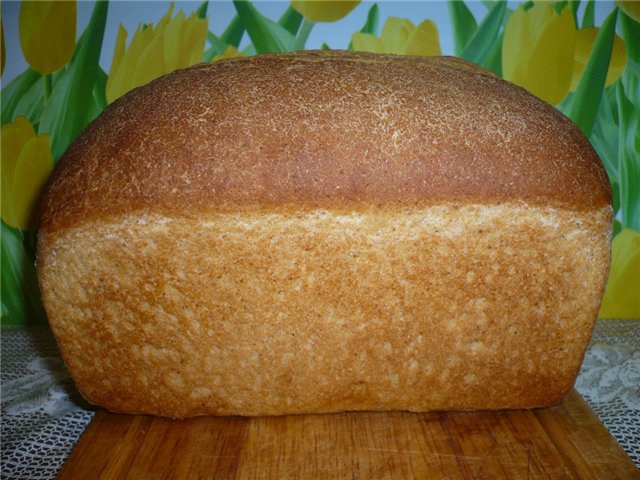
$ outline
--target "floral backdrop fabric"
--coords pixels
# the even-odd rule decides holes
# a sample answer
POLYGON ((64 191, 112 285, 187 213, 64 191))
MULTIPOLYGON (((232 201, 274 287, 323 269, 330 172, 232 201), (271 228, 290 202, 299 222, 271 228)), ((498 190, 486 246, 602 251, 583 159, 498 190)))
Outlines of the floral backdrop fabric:
POLYGON ((39 295, 34 264, 39 199, 47 179, 70 143, 107 105, 130 90, 181 67, 237 57, 305 49, 313 30, 328 24, 333 27, 317 48, 354 50, 405 55, 443 55, 443 44, 452 45, 452 54, 483 67, 537 95, 572 119, 590 140, 603 162, 611 183, 615 215, 610 276, 599 316, 640 319, 640 1, 601 2, 590 0, 506 2, 498 0, 471 3, 458 0, 413 4, 411 19, 380 12, 399 10, 392 2, 310 1, 277 2, 282 14, 270 17, 271 5, 245 1, 205 2, 198 4, 147 4, 147 15, 134 29, 126 27, 108 11, 141 4, 101 1, 91 2, 91 14, 82 31, 78 31, 78 3, 62 1, 2 3, 1 66, 5 75, 6 58, 20 56, 28 66, 6 81, 2 77, 1 104, 1 315, 3 324, 28 324, 46 321, 39 295), (18 30, 19 42, 5 44, 5 25, 18 30), (113 44, 105 45, 107 23, 119 25, 113 44), (107 68, 100 63, 103 51, 113 52, 107 68), (213 28, 213 19, 229 17, 224 26, 213 28), (448 23, 442 22, 444 8, 448 23))

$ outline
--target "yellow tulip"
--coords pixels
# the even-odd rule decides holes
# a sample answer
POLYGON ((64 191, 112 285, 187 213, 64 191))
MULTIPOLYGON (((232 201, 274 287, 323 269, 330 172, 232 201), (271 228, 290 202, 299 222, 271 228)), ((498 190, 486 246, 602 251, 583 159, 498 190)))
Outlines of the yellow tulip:
POLYGON ((351 1, 329 0, 293 0, 290 5, 306 18, 314 22, 334 22, 348 15, 360 2, 360 0, 351 1))
POLYGON ((640 2, 637 0, 627 0, 625 1, 619 0, 615 2, 626 15, 633 19, 640 24, 640 2))
POLYGON ((599 316, 603 318, 640 318, 640 233, 627 228, 617 234, 612 243, 612 263, 608 283, 602 303, 599 316))
POLYGON ((48 134, 37 136, 33 128, 27 119, 19 116, 13 124, 2 125, 1 165, 2 183, 1 202, 1 217, 7 225, 23 230, 31 230, 37 227, 37 206, 43 188, 53 168, 53 163, 48 134))
MULTIPOLYGON (((571 85, 571 91, 575 91, 581 78, 596 40, 600 28, 595 27, 577 30, 574 56, 574 60, 571 85)), ((615 82, 622 75, 627 63, 627 55, 624 43, 618 35, 615 35, 606 81, 607 86, 615 82)))
POLYGON ((75 47, 76 33, 76 2, 62 1, 23 1, 20 8, 19 17, 19 30, 21 47, 25 58, 33 69, 44 75, 51 73, 65 65, 71 58, 75 47))
POLYGON ((388 17, 379 38, 373 35, 357 32, 352 37, 353 50, 360 51, 367 51, 377 53, 386 53, 408 55, 437 56, 441 55, 441 51, 437 27, 431 20, 426 20, 416 27, 410 20, 393 17, 388 17))
POLYGON ((194 12, 188 19, 181 10, 172 20, 174 6, 172 3, 168 11, 155 28, 151 24, 144 28, 140 24, 127 50, 126 46, 127 30, 121 25, 117 36, 110 74, 107 83, 107 99, 110 103, 130 90, 147 83, 156 78, 180 68, 184 68, 198 63, 203 55, 208 27, 207 20, 198 18, 194 12))
POLYGON ((560 103, 568 93, 571 84, 574 52, 576 40, 576 28, 573 16, 567 7, 563 8, 560 14, 556 12, 553 3, 535 3, 530 9, 525 11, 522 5, 513 12, 505 28, 502 53, 502 69, 504 78, 525 88, 538 97, 553 105, 560 103))
POLYGON ((232 46, 228 46, 226 50, 223 53, 216 56, 212 59, 212 63, 219 60, 235 58, 241 57, 245 57, 246 55, 232 46))

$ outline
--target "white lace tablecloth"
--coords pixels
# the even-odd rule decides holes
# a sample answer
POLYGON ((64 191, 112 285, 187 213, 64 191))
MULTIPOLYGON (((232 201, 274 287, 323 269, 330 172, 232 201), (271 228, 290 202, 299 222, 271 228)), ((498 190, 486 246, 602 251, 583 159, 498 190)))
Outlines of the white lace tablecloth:
MULTIPOLYGON (((4 479, 47 479, 54 478, 93 417, 96 410, 82 399, 75 389, 61 359, 56 344, 47 328, 29 329, 22 327, 2 327, 1 332, 1 464, 0 477, 4 479)), ((576 384, 576 388, 635 463, 640 467, 640 321, 620 320, 606 320, 598 322, 576 384)))

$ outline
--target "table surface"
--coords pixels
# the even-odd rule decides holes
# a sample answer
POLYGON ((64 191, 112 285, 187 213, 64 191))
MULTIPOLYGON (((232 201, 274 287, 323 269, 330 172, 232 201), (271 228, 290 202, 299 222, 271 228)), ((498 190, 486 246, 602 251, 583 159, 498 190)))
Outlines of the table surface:
MULTIPOLYGON (((47 328, 3 327, 1 331, 2 343, 1 401, 2 415, 2 441, 0 477, 7 478, 49 479, 57 475, 76 444, 99 410, 86 403, 76 391, 61 359, 55 342, 47 328)), ((576 383, 576 389, 634 462, 640 468, 640 320, 599 320, 597 324, 576 383)))

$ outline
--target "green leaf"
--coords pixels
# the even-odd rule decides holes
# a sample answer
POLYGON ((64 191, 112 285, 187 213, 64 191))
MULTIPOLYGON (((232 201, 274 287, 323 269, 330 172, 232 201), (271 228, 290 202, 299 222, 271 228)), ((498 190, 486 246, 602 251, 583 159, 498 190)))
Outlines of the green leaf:
POLYGON ((579 8, 580 2, 580 0, 569 0, 568 3, 568 7, 572 14, 574 19, 574 22, 576 26, 576 28, 579 24, 577 20, 577 13, 579 8))
POLYGON ((310 33, 315 25, 315 23, 305 18, 300 29, 297 39, 297 46, 296 48, 300 50, 304 49, 310 33))
POLYGON ((557 13, 560 14, 565 7, 567 6, 568 2, 567 0, 562 0, 564 1, 560 1, 554 2, 554 8, 557 13))
POLYGON ((207 63, 211 62, 214 57, 218 54, 214 48, 213 47, 208 49, 203 53, 203 55, 201 61, 203 63, 207 63))
POLYGON ((244 34, 245 27, 239 16, 236 14, 223 33, 220 37, 220 40, 226 44, 238 48, 244 34))
POLYGON ((227 49, 228 45, 213 33, 209 31, 207 34, 207 40, 211 46, 211 47, 204 52, 202 59, 203 62, 211 62, 214 57, 223 53, 227 49))
POLYGON ((589 140, 595 149, 603 164, 609 178, 612 192, 612 201, 615 217, 620 209, 620 190, 618 182, 619 176, 619 128, 617 122, 617 99, 616 97, 617 85, 608 87, 602 100, 599 109, 589 140))
POLYGON ((365 23, 360 30, 361 33, 365 33, 375 35, 377 34, 379 22, 379 8, 377 3, 374 3, 369 9, 365 23))
POLYGON ((614 223, 613 230, 612 238, 614 238, 621 232, 622 228, 620 222, 616 219, 614 219, 614 223))
POLYGON ((203 53, 202 62, 211 62, 215 56, 223 54, 230 45, 237 49, 245 32, 245 27, 242 21, 238 15, 236 14, 220 37, 210 31, 207 34, 207 40, 211 46, 203 53))
MULTIPOLYGON (((22 116, 28 119, 36 131, 38 131, 40 119, 43 113, 45 104, 44 95, 44 83, 45 77, 37 73, 38 77, 27 91, 21 94, 17 93, 8 93, 7 98, 9 105, 5 112, 4 103, 2 113, 12 116, 3 119, 3 123, 7 123, 14 122, 18 116, 22 116), (13 95, 18 95, 14 99, 13 95)), ((66 67, 55 72, 49 76, 54 86, 60 78, 66 69, 66 67)), ((3 90, 3 96, 2 100, 5 101, 5 94, 3 90)))
POLYGON ((611 181, 610 179, 610 184, 612 192, 612 205, 614 213, 614 217, 616 216, 620 209, 620 191, 619 184, 615 181, 611 181))
POLYGON ((0 250, 0 286, 2 293, 2 324, 41 324, 47 321, 41 302, 34 263, 35 239, 35 232, 25 232, 9 227, 2 220, 1 225, 0 250))
POLYGON ((624 73, 620 80, 625 90, 625 94, 634 105, 640 106, 640 64, 630 59, 628 59, 626 68, 624 73))
MULTIPOLYGON (((2 89, 2 99, 1 120, 2 124, 12 123, 19 115, 26 116, 23 110, 18 109, 18 105, 26 94, 27 94, 37 81, 41 79, 42 75, 28 67, 24 72, 14 79, 2 89)), ((26 110, 33 110, 32 105, 26 110)), ((42 84, 39 89, 42 91, 42 84)), ((22 105, 22 109, 26 108, 22 105)))
POLYGON ((481 65, 490 52, 495 42, 499 40, 499 35, 506 10, 506 2, 500 1, 494 5, 485 17, 461 54, 460 57, 468 61, 481 65))
POLYGON ((625 95, 623 85, 618 81, 617 92, 619 119, 619 150, 620 154, 619 175, 621 224, 623 228, 628 227, 640 232, 640 107, 634 106, 625 95))
POLYGON ((206 19, 208 6, 209 1, 205 0, 198 8, 196 12, 197 17, 201 19, 206 19))
POLYGON ((90 109, 88 113, 88 117, 91 121, 97 117, 106 107, 108 103, 106 97, 106 85, 108 76, 100 67, 96 76, 96 79, 92 93, 92 100, 90 105, 90 109))
POLYGON ((493 43, 487 54, 480 65, 491 71, 498 76, 502 78, 502 46, 503 42, 504 32, 501 32, 497 39, 493 43))
POLYGON ((207 41, 210 43, 211 47, 216 49, 219 53, 223 53, 229 45, 224 41, 213 33, 209 31, 207 35, 207 41))
MULTIPOLYGON (((618 146, 619 128, 617 122, 617 107, 615 113, 607 97, 602 99, 594 125, 589 139, 600 157, 609 177, 612 181, 617 183, 619 175, 618 161, 619 155, 618 146)), ((615 94, 617 86, 612 86, 607 89, 615 94)))
POLYGON ((635 106, 640 106, 640 42, 636 39, 640 38, 640 23, 636 22, 621 11, 619 11, 619 19, 620 33, 626 47, 628 56, 627 65, 621 79, 625 89, 625 93, 635 106))
POLYGON ((53 159, 57 162, 69 145, 82 131, 92 119, 93 112, 86 106, 92 103, 94 86, 98 78, 100 70, 99 61, 106 21, 108 6, 108 2, 99 0, 95 5, 91 19, 87 28, 76 45, 76 50, 69 66, 58 81, 44 110, 41 120, 39 129, 41 133, 47 133, 51 135, 53 159))
POLYGON ((327 43, 323 42, 321 46, 321 50, 331 50, 331 48, 327 43))
POLYGON ((610 112, 612 119, 616 126, 619 124, 618 119, 618 109, 617 92, 617 84, 616 84, 609 87, 605 88, 604 101, 607 105, 607 111, 610 112))
POLYGON ((621 35, 627 49, 627 53, 628 57, 638 63, 640 63, 640 42, 637 41, 640 35, 640 23, 636 22, 622 11, 620 11, 620 29, 621 35))
POLYGON ((42 77, 32 84, 31 88, 20 97, 14 109, 11 121, 15 121, 18 116, 22 116, 28 119, 36 131, 38 130, 38 125, 44 109, 44 78, 42 77))
POLYGON ((613 43, 617 14, 618 9, 614 9, 612 13, 606 18, 599 32, 583 74, 572 100, 562 112, 575 122, 586 136, 590 135, 598 110, 604 89, 613 43))
POLYGON ((458 56, 462 53, 472 37, 478 28, 477 23, 473 15, 463 0, 449 0, 448 5, 451 18, 454 41, 454 47, 455 55, 458 56))
POLYGON ((283 27, 293 35, 297 35, 299 29, 302 23, 304 17, 290 5, 278 21, 278 24, 283 27))
POLYGON ((289 32, 285 28, 260 14, 254 6, 250 2, 242 0, 234 0, 235 8, 249 35, 257 53, 280 52, 299 50, 299 46, 298 39, 289 32))
MULTIPOLYGON (((365 23, 358 32, 374 35, 377 34, 379 22, 379 8, 377 3, 374 3, 369 9, 365 23)), ((351 40, 347 48, 349 50, 353 50, 353 46, 351 40)))
POLYGON ((254 45, 252 44, 250 44, 242 50, 243 55, 248 56, 252 56, 257 54, 255 53, 257 53, 254 45))
MULTIPOLYGON (((594 27, 595 23, 595 7, 594 9, 595 4, 594 0, 588 0, 583 15, 581 26, 580 28, 589 28, 594 27)), ((575 25, 578 25, 577 21, 575 25)))
POLYGON ((614 214, 614 218, 617 216, 620 209, 620 191, 619 184, 615 181, 610 178, 609 180, 611 189, 612 199, 612 206, 614 214))

